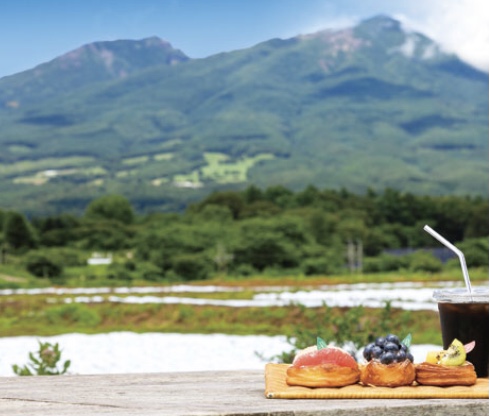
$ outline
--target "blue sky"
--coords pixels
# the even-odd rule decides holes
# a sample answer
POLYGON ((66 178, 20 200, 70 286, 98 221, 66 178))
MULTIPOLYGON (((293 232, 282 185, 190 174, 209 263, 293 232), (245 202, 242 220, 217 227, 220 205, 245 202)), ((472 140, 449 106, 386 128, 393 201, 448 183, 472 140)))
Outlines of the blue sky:
POLYGON ((258 43, 275 37, 286 38, 323 29, 351 26, 360 20, 379 14, 386 14, 401 20, 406 27, 422 32, 440 43, 446 50, 459 54, 463 59, 484 70, 489 70, 489 2, 485 0, 82 0, 0 0, 0 77, 17 73, 57 57, 90 42, 121 39, 140 39, 157 35, 193 58, 205 57, 221 52, 250 47, 258 43))

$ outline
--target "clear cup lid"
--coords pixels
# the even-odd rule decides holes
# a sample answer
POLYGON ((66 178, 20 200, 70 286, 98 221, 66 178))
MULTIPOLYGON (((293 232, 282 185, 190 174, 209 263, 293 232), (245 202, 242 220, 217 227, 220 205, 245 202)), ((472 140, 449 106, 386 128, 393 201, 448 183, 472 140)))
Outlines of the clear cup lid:
POLYGON ((457 303, 489 303, 489 286, 487 287, 472 287, 472 291, 473 292, 469 293, 466 288, 448 289, 435 290, 433 294, 433 298, 438 302, 457 303))

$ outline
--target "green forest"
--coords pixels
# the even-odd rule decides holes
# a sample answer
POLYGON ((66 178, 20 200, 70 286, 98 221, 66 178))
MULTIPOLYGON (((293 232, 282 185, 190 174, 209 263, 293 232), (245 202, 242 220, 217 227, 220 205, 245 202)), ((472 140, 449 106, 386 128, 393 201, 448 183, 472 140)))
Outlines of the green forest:
MULTIPOLYGON (((426 223, 464 251, 468 267, 488 268, 489 201, 481 197, 441 196, 420 196, 389 189, 377 193, 371 190, 361 195, 344 190, 319 189, 310 186, 297 193, 279 185, 264 189, 250 186, 242 191, 222 191, 213 193, 179 213, 137 214, 129 200, 118 194, 102 196, 90 202, 82 215, 61 214, 55 216, 30 218, 17 211, 0 211, 0 222, 2 226, 0 275, 19 276, 36 285, 60 284, 75 285, 158 283, 224 278, 231 276, 242 278, 255 275, 282 275, 324 276, 355 272, 378 273, 400 270, 436 273, 447 267, 460 267, 457 257, 444 263, 428 249, 442 246, 422 229, 426 223), (111 264, 101 267, 87 266, 87 260, 95 254, 112 258, 111 264), (405 255, 391 254, 393 249, 405 249, 405 255)), ((16 279, 0 280, 1 287, 16 287, 16 279)))

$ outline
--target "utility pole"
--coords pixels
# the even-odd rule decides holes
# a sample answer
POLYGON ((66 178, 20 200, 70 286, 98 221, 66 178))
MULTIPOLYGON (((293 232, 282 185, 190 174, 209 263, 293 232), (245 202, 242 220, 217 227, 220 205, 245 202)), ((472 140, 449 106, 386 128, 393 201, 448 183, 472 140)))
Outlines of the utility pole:
POLYGON ((355 269, 355 247, 354 243, 350 240, 348 240, 347 247, 347 254, 348 266, 350 273, 354 273, 355 269))
POLYGON ((347 254, 346 252, 347 257, 348 267, 351 274, 358 271, 361 273, 363 269, 363 245, 362 240, 358 239, 355 244, 352 240, 348 240, 347 245, 347 254))
POLYGON ((358 240, 357 241, 357 248, 356 252, 357 258, 357 272, 358 270, 361 274, 363 270, 363 243, 361 239, 360 239, 358 240))

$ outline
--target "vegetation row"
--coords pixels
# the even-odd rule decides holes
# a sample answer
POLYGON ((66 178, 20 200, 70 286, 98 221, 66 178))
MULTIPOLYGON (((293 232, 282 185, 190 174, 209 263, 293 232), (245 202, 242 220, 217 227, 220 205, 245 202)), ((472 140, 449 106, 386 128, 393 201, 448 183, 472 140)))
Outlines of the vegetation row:
MULTIPOLYGON (((344 190, 320 190, 311 186, 297 193, 280 185, 263 189, 251 185, 243 191, 217 191, 179 213, 157 213, 138 215, 128 200, 120 195, 106 195, 90 202, 82 215, 61 214, 56 216, 27 218, 22 212, 0 211, 1 274, 31 278, 36 275, 38 282, 68 283, 74 280, 88 284, 142 281, 151 282, 192 281, 227 276, 250 276, 258 274, 283 275, 299 274, 305 276, 349 273, 353 271, 371 273, 401 270, 436 272, 449 267, 459 267, 458 258, 445 262, 425 248, 442 246, 422 229, 426 223, 463 250, 469 267, 488 267, 489 201, 481 197, 441 196, 420 196, 388 189, 380 193, 370 190, 361 195, 344 190), (103 268, 86 265, 93 252, 112 259, 111 264, 103 268)), ((15 286, 15 281, 4 282, 0 281, 3 286, 15 286)))

